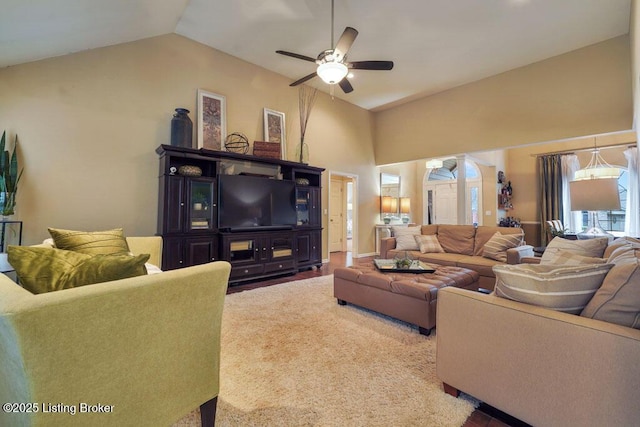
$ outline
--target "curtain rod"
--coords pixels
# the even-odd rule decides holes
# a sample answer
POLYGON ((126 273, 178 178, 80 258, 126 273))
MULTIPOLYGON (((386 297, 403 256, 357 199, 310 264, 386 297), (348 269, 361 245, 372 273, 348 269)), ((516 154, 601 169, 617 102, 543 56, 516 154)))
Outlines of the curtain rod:
POLYGON ((536 154, 531 154, 532 157, 540 157, 549 155, 560 154, 574 154, 580 152, 592 151, 596 148, 599 150, 603 150, 615 148, 624 146, 628 144, 627 148, 631 148, 636 147, 636 145, 628 145, 629 143, 627 142, 625 143, 613 144, 594 147, 577 149, 573 150, 565 150, 549 152, 536 154))

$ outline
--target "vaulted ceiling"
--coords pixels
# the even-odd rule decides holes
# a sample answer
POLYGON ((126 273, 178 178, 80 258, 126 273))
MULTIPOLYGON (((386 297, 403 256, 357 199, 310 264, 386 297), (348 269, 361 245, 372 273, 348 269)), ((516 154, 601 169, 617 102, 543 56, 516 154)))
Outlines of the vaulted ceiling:
MULTIPOLYGON (((631 0, 335 0, 334 39, 338 38, 347 25, 356 28, 360 33, 348 55, 350 61, 373 60, 393 60, 396 66, 390 71, 355 71, 351 83, 356 90, 347 95, 335 86, 335 96, 367 109, 383 109, 397 103, 438 92, 628 33, 631 0)), ((0 67, 4 67, 169 33, 176 33, 290 78, 292 82, 314 71, 315 64, 275 54, 279 49, 314 57, 331 46, 331 0, 0 0, 0 67)), ((307 82, 328 92, 330 88, 317 77, 307 82)))

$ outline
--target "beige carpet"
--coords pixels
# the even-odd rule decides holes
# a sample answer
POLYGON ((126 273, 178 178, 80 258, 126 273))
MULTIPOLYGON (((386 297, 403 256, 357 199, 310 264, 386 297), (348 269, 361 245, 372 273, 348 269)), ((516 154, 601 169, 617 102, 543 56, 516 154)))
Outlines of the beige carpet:
MULTIPOLYGON (((418 334, 416 327, 352 306, 338 306, 332 295, 332 275, 227 295, 223 318, 221 384, 216 422, 216 426, 461 426, 474 409, 476 402, 463 396, 457 399, 445 394, 435 374, 435 336, 427 337, 418 334)), ((195 411, 174 426, 199 426, 199 412, 195 411)))

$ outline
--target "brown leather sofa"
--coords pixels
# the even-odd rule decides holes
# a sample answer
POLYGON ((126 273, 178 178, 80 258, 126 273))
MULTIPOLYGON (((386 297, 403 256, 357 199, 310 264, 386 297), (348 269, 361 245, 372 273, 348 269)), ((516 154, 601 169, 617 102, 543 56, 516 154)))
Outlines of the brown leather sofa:
MULTIPOLYGON (((421 235, 436 235, 445 253, 423 253, 415 250, 407 251, 396 249, 396 237, 381 238, 380 249, 380 257, 384 259, 390 259, 407 254, 413 258, 429 263, 467 268, 478 272, 480 276, 479 287, 490 290, 494 290, 495 280, 495 275, 491 267, 506 263, 483 257, 484 246, 496 232, 505 234, 525 234, 521 228, 490 226, 454 225, 421 225, 421 235)), ((524 244, 518 247, 507 250, 507 264, 520 264, 523 257, 534 257, 533 246, 524 244)))

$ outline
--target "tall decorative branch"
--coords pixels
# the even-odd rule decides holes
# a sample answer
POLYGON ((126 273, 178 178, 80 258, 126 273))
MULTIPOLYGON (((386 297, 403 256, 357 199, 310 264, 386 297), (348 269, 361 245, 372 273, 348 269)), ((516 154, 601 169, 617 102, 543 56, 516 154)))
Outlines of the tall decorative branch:
POLYGON ((299 108, 300 120, 301 136, 300 149, 299 162, 303 164, 303 156, 305 143, 304 140, 308 122, 317 94, 317 90, 318 89, 303 85, 299 89, 299 108))

